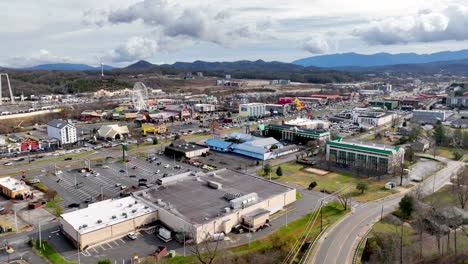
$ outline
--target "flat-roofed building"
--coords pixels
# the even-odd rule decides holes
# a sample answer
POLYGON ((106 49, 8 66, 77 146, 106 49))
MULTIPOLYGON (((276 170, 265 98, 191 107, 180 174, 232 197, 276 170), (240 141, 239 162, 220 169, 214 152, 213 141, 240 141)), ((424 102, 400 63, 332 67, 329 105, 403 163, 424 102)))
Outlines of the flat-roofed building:
POLYGON ((340 137, 336 140, 328 141, 326 145, 326 160, 332 163, 352 167, 356 167, 368 169, 378 172, 387 173, 393 172, 395 167, 404 162, 404 149, 398 146, 392 146, 350 141, 342 141, 340 137))
POLYGON ((330 134, 328 131, 321 129, 303 129, 288 125, 283 125, 269 124, 264 127, 263 134, 266 136, 273 137, 278 140, 305 144, 309 141, 318 140, 325 141, 330 139, 330 134))
POLYGON ((119 199, 111 199, 91 204, 86 208, 63 214, 59 217, 60 228, 63 233, 75 246, 81 250, 126 236, 130 232, 135 231, 144 226, 157 220, 157 210, 145 201, 130 196, 119 199))
POLYGON ((259 177, 227 169, 223 169, 207 173, 195 173, 191 172, 164 178, 159 182, 160 186, 136 192, 134 195, 157 207, 159 220, 175 233, 182 232, 189 233, 196 244, 206 239, 212 239, 213 235, 221 232, 230 233, 234 226, 242 224, 249 228, 257 228, 269 221, 269 216, 279 211, 296 200, 296 190, 291 187, 259 177))
POLYGON ((414 110, 413 113, 412 121, 422 124, 434 124, 438 121, 444 122, 447 118, 449 116, 448 112, 441 110, 414 110))
POLYGON ((5 178, 0 178, 0 187, 1 193, 11 199, 22 199, 27 197, 32 194, 31 193, 30 187, 27 185, 22 181, 15 178, 9 177, 3 177, 5 178))
POLYGON ((170 156, 171 157, 175 156, 176 157, 180 157, 189 158, 198 157, 209 152, 210 148, 193 142, 186 142, 186 141, 182 139, 177 139, 179 140, 175 140, 169 145, 165 148, 165 154, 170 156))

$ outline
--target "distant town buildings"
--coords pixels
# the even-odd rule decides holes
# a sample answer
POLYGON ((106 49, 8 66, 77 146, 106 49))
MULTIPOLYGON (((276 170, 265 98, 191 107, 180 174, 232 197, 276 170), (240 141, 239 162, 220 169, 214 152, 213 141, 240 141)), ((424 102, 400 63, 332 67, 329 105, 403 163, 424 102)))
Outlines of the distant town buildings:
POLYGON ((71 123, 68 120, 54 119, 47 124, 47 133, 49 138, 55 138, 59 141, 61 145, 73 144, 77 142, 78 140, 76 126, 71 123))
POLYGON ((216 110, 214 105, 210 104, 195 104, 194 106, 194 110, 201 113, 214 112, 216 110))
POLYGON ((291 81, 289 80, 280 79, 278 80, 272 80, 270 81, 270 85, 290 85, 291 81))
POLYGON ((264 103, 249 103, 245 104, 240 104, 239 107, 239 116, 242 117, 261 117, 265 116, 266 111, 266 107, 264 103))
POLYGON ((446 101, 446 105, 449 107, 466 108, 468 108, 468 96, 461 96, 455 97, 457 96, 453 96, 451 97, 447 97, 446 101))

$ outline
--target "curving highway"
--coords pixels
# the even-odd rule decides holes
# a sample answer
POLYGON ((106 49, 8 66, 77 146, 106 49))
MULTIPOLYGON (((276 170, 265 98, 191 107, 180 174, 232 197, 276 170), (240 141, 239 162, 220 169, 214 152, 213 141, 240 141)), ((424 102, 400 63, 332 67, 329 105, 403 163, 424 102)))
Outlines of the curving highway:
MULTIPOLYGON (((347 215, 327 232, 323 234, 307 262, 321 264, 335 264, 352 263, 354 252, 360 239, 364 235, 371 229, 374 222, 379 220, 383 209, 384 215, 394 211, 402 197, 411 190, 404 190, 404 191, 381 200, 358 205, 353 208, 352 213, 347 215)), ((465 166, 464 162, 454 161, 441 157, 437 157, 438 160, 446 164, 446 166, 420 184, 424 193, 431 193, 439 189, 449 182, 451 177, 455 175, 457 171, 465 166)))

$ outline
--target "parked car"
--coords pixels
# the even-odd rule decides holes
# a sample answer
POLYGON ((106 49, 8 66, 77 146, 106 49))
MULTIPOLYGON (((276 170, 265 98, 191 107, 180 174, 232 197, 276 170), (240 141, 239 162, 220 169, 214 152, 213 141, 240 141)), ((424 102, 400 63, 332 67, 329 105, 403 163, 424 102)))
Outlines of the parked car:
POLYGON ((129 175, 129 178, 136 178, 138 176, 134 175, 129 175))
POLYGON ((115 186, 116 187, 121 187, 121 184, 120 183, 116 183, 115 186))
POLYGON ((134 233, 132 232, 128 234, 127 237, 131 240, 136 240, 137 239, 137 235, 134 233))
POLYGON ((68 205, 68 208, 79 208, 80 206, 80 204, 78 203, 72 203, 68 205))
POLYGON ((72 160, 72 157, 68 157, 63 160, 67 161, 72 160))
POLYGON ((6 166, 10 166, 14 164, 11 162, 7 162, 3 164, 6 166))
POLYGON ((127 172, 123 169, 120 169, 119 171, 120 173, 124 173, 127 172))

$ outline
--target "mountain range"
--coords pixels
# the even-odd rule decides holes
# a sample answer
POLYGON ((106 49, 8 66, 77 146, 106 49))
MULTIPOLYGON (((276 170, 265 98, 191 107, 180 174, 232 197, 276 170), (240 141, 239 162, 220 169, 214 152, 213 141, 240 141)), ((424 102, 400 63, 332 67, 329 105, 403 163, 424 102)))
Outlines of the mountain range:
MULTIPOLYGON (((31 67, 23 68, 21 69, 28 70, 54 70, 73 71, 84 71, 99 70, 102 68, 99 66, 95 67, 84 64, 62 63, 53 63, 51 64, 42 64, 31 67)), ((113 67, 108 65, 104 65, 104 70, 111 70, 115 68, 113 67)))
MULTIPOLYGON (((429 54, 403 53, 395 54, 385 53, 367 54, 349 53, 323 55, 305 58, 294 61, 291 63, 275 61, 267 62, 262 60, 250 61, 245 60, 230 62, 208 62, 199 60, 192 62, 177 62, 173 64, 168 64, 158 65, 142 60, 122 68, 116 68, 105 64, 104 69, 108 71, 113 69, 123 71, 149 71, 156 70, 170 74, 176 71, 211 71, 219 74, 239 71, 260 72, 286 72, 293 73, 314 71, 315 72, 334 70, 357 72, 367 72, 400 71, 404 69, 408 71, 433 72, 444 71, 457 74, 464 73, 468 73, 468 69, 464 69, 468 66, 468 49, 457 51, 446 51, 429 54)), ((23 70, 52 70, 75 71, 93 71, 100 70, 100 67, 95 67, 84 64, 60 63, 54 63, 52 64, 43 64, 27 68, 23 68, 23 70)))
POLYGON ((306 67, 311 66, 331 68, 352 66, 357 67, 382 66, 402 64, 414 64, 429 63, 441 61, 448 61, 464 59, 468 58, 468 50, 460 50, 458 51, 445 51, 429 54, 403 53, 396 54, 384 53, 369 54, 347 53, 314 56, 293 61, 292 63, 306 67))

